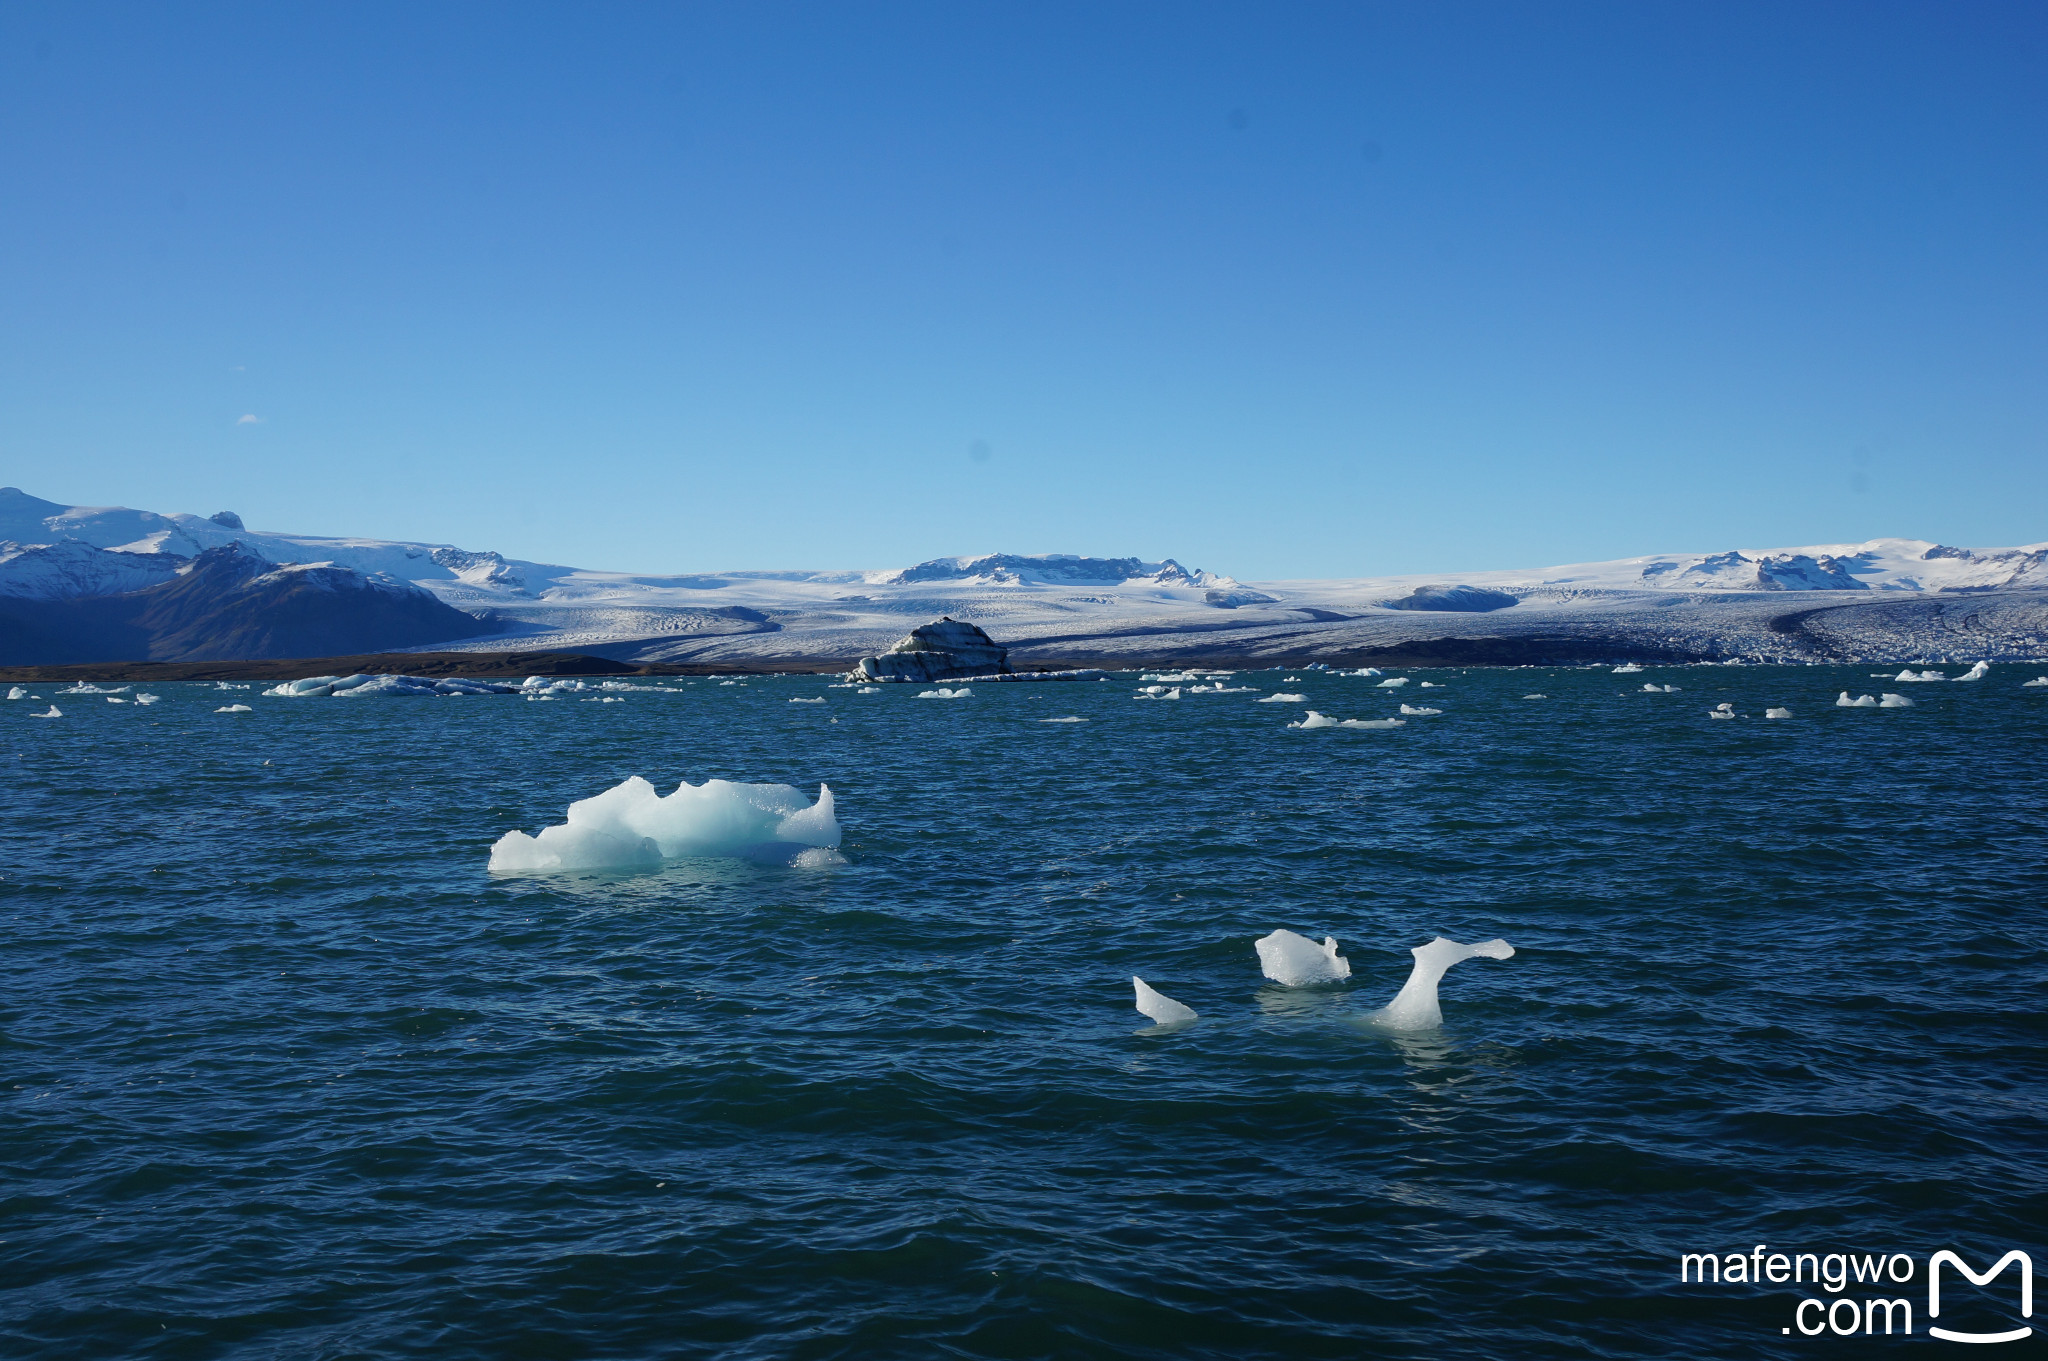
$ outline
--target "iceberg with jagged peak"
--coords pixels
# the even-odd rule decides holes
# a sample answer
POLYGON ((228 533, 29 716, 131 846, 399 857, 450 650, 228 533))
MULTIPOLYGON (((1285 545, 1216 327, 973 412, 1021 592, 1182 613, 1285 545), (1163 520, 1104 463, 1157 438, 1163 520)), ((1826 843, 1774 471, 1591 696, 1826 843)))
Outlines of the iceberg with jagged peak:
POLYGON ((1007 652, 977 625, 945 617, 912 630, 885 653, 860 659, 845 678, 849 682, 895 681, 924 683, 1009 673, 1007 652))

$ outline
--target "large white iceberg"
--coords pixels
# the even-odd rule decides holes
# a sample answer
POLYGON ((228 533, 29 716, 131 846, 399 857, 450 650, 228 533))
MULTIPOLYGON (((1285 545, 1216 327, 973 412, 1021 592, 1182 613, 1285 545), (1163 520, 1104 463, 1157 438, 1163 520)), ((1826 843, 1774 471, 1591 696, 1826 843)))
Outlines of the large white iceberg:
POLYGON ((713 856, 809 866, 845 863, 836 850, 842 836, 830 787, 821 785, 816 803, 808 803, 798 789, 785 784, 751 784, 712 779, 697 787, 685 782, 664 798, 645 779, 635 776, 593 797, 569 804, 565 824, 546 827, 536 836, 509 831, 492 848, 488 869, 505 875, 561 871, 652 868, 671 858, 713 856))
POLYGON ((519 687, 460 678, 431 678, 402 675, 373 675, 360 673, 347 676, 319 676, 281 683, 262 692, 265 696, 295 698, 324 697, 383 697, 396 696, 417 697, 459 695, 495 695, 519 693, 519 687))

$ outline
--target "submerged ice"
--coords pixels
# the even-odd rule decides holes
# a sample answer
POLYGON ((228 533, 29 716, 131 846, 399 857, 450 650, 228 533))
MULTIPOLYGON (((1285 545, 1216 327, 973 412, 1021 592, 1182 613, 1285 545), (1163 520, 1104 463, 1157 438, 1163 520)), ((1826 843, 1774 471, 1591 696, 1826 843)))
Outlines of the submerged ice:
POLYGON ((712 856, 812 866, 846 863, 836 850, 841 838, 832 791, 821 783, 816 803, 809 803, 798 789, 785 784, 751 784, 712 779, 697 787, 685 782, 666 797, 637 775, 593 797, 569 804, 565 824, 546 827, 536 836, 510 831, 492 847, 488 869, 497 874, 523 874, 562 871, 657 868, 665 859, 712 856))

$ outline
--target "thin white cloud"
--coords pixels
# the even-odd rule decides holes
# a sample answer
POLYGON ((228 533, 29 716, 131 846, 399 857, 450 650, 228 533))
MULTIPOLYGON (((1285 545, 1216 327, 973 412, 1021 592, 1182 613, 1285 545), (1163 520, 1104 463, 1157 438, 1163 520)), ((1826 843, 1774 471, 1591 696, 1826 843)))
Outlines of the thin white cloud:
POLYGON ((250 425, 262 423, 262 418, 252 414, 244 414, 235 421, 235 425, 250 425))

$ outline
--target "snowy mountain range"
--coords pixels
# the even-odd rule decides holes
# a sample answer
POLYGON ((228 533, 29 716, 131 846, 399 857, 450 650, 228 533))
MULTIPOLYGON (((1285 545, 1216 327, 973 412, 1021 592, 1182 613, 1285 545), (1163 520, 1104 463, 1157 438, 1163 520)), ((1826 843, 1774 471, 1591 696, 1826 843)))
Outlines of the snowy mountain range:
POLYGON ((617 573, 525 561, 450 545, 251 531, 230 511, 205 516, 59 504, 0 488, 0 602, 86 600, 151 589, 189 573, 202 552, 230 547, 273 564, 317 564, 365 589, 408 601, 407 630, 426 618, 415 595, 464 613, 486 632, 408 643, 438 650, 563 649, 640 662, 836 664, 883 648, 913 625, 941 615, 977 621, 1024 659, 1106 662, 1200 658, 1242 664, 1415 655, 1449 661, 1565 660, 1613 655, 1782 658, 2043 655, 2048 646, 2048 544, 1973 549, 1909 540, 1658 555, 1530 570, 1246 583, 1170 560, 986 553, 882 570, 728 572, 669 576, 617 573))

